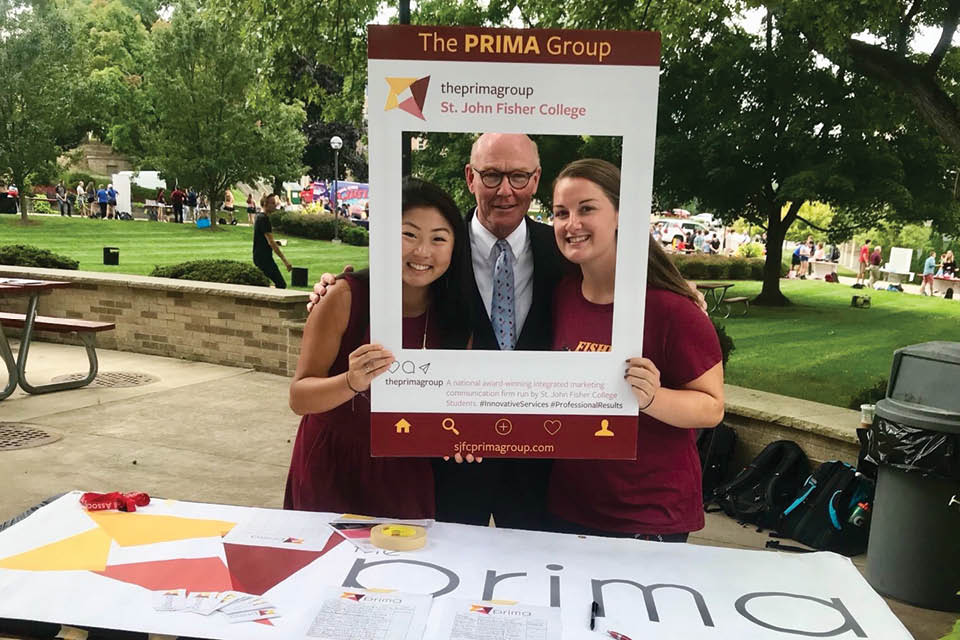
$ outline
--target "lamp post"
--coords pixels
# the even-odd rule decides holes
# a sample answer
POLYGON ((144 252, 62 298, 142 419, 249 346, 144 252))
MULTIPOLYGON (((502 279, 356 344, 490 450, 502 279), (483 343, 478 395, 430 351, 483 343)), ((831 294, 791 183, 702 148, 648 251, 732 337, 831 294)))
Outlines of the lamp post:
POLYGON ((333 241, 336 243, 340 242, 338 234, 339 226, 338 179, 338 159, 339 151, 343 145, 342 139, 338 136, 333 136, 330 140, 330 145, 334 152, 334 174, 333 203, 335 237, 333 241))

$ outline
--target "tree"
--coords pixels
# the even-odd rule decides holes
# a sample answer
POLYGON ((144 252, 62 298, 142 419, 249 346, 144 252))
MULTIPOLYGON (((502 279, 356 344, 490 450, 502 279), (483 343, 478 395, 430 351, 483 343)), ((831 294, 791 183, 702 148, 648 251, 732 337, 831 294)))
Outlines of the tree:
POLYGON ((665 47, 660 99, 656 179, 658 191, 681 201, 692 196, 729 219, 741 216, 767 230, 767 251, 763 287, 756 303, 778 305, 788 303, 779 288, 783 241, 806 201, 829 203, 836 210, 831 225, 832 239, 849 237, 857 227, 869 228, 884 219, 937 220, 948 226, 958 218, 957 203, 952 201, 946 178, 949 156, 925 126, 917 126, 897 97, 856 75, 820 65, 805 43, 791 32, 778 29, 769 15, 765 34, 757 37, 731 25, 720 25, 705 38, 689 40, 684 47, 665 47))
POLYGON ((63 150, 76 144, 80 138, 75 124, 79 116, 69 92, 76 70, 75 36, 69 25, 53 12, 40 13, 36 8, 28 6, 0 7, 0 58, 3 75, 0 91, 0 174, 7 174, 19 187, 21 217, 26 222, 27 181, 31 173, 53 165, 63 150))
POLYGON ((244 38, 265 53, 270 85, 282 95, 306 103, 307 116, 303 131, 308 141, 302 161, 314 176, 332 175, 333 155, 328 142, 333 135, 339 135, 345 143, 339 154, 341 170, 349 168, 357 178, 366 179, 367 163, 361 150, 365 134, 364 109, 366 85, 366 25, 374 20, 381 5, 380 0, 358 0, 349 3, 342 1, 317 3, 310 0, 241 0, 237 2, 213 1, 227 18, 244 22, 244 38))
POLYGON ((184 3, 175 9, 171 23, 156 26, 152 33, 152 64, 145 78, 145 89, 154 112, 146 126, 144 166, 155 166, 167 178, 198 187, 208 198, 213 226, 226 189, 236 182, 252 182, 261 177, 299 178, 304 140, 300 129, 304 120, 304 109, 298 104, 284 104, 274 96, 261 73, 266 67, 262 52, 245 40, 234 22, 207 7, 197 7, 184 3))
POLYGON ((960 0, 927 0, 863 2, 859 0, 837 0, 826 4, 809 0, 761 0, 755 4, 763 4, 782 21, 784 27, 802 33, 807 45, 842 68, 851 70, 903 96, 915 108, 917 113, 954 152, 960 153, 960 98, 957 81, 960 71, 960 50, 952 44, 960 18, 960 0), (930 54, 913 52, 909 43, 921 27, 936 28, 939 32, 938 43, 930 54))
POLYGON ((149 62, 149 33, 146 25, 152 25, 156 18, 156 8, 150 9, 152 0, 64 0, 62 14, 75 26, 78 36, 78 48, 83 59, 84 71, 71 81, 71 94, 85 117, 81 124, 84 132, 88 131, 111 145, 118 151, 136 156, 143 148, 141 127, 151 108, 142 89, 143 76, 149 62))

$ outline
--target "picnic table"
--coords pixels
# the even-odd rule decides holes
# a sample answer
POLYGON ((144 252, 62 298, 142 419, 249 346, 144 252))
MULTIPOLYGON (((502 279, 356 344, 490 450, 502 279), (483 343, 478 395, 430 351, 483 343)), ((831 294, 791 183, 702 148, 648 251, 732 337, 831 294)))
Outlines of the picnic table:
POLYGON ((732 283, 697 283, 697 289, 704 292, 704 297, 707 303, 707 307, 708 313, 715 313, 723 302, 727 291, 735 285, 732 283))
POLYGON ((958 293, 960 293, 960 279, 953 277, 935 276, 933 280, 933 291, 934 295, 944 295, 951 290, 953 291, 953 297, 958 297, 958 293))
POLYGON ((811 260, 809 263, 811 271, 811 276, 815 278, 824 279, 827 274, 837 274, 837 263, 826 261, 815 261, 811 260))
POLYGON ((20 279, 0 279, 0 296, 28 296, 27 311, 23 314, 0 311, 0 357, 7 368, 8 378, 6 386, 0 392, 0 401, 11 395, 18 385, 27 393, 36 394, 75 388, 87 385, 95 378, 98 367, 94 339, 95 333, 115 328, 114 323, 88 321, 77 319, 67 319, 38 316, 36 311, 40 295, 44 291, 71 286, 69 282, 20 279), (81 379, 40 385, 31 385, 26 378, 26 365, 31 342, 36 331, 63 333, 77 333, 86 349, 89 365, 88 375, 81 379), (21 330, 20 346, 15 360, 3 327, 17 328, 21 330))
POLYGON ((720 313, 721 307, 723 308, 722 314, 725 319, 731 315, 732 305, 740 303, 744 305, 742 315, 746 315, 749 304, 749 300, 746 296, 730 297, 726 296, 727 291, 735 285, 732 283, 697 283, 697 289, 704 292, 704 298, 707 305, 707 310, 708 314, 720 313))

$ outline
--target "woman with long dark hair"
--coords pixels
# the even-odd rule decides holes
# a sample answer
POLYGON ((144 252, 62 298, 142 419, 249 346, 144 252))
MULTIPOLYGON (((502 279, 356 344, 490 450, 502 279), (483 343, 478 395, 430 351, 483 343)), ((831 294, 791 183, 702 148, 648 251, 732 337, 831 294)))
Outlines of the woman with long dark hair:
MULTIPOLYGON (((554 529, 561 532, 684 542, 690 532, 704 527, 700 467, 695 442, 695 429, 714 427, 723 417, 723 372, 718 338, 696 295, 657 243, 650 240, 642 355, 626 361, 624 377, 639 403, 637 460, 625 461, 556 460, 552 467, 548 504, 554 529)), ((554 232, 560 252, 579 269, 560 283, 554 294, 554 349, 575 351, 583 343, 611 345, 618 223, 620 210, 620 171, 604 160, 584 159, 568 164, 559 174, 553 189, 554 232)))
MULTIPOLYGON (((430 458, 372 458, 370 452, 370 405, 367 393, 372 380, 386 371, 395 358, 383 345, 369 343, 369 279, 366 271, 341 276, 347 286, 333 286, 307 319, 297 367, 290 390, 290 407, 302 417, 288 476, 284 506, 289 509, 356 513, 399 518, 426 518, 434 516, 434 482, 430 458)), ((465 225, 453 200, 439 188, 421 180, 407 179, 402 191, 402 283, 403 347, 407 349, 431 348, 466 349, 470 339, 467 240, 465 225)))

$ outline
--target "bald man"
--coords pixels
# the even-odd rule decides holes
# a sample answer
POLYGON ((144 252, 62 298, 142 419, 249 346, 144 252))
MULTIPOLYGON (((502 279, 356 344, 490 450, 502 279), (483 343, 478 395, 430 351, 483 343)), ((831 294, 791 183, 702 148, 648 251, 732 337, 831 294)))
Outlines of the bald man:
MULTIPOLYGON (((534 221, 527 214, 542 175, 537 145, 524 134, 485 133, 472 146, 470 160, 464 168, 467 185, 477 205, 466 217, 474 277, 473 348, 488 350, 550 350, 552 346, 552 295, 554 287, 570 266, 560 255, 551 227, 534 221), (505 336, 493 309, 498 294, 494 286, 499 261, 506 263, 513 276, 513 317, 505 336)), ((488 458, 479 464, 438 463, 435 467, 438 520, 486 526, 492 514, 498 527, 540 529, 545 527, 547 486, 551 460, 508 460, 488 458)))

